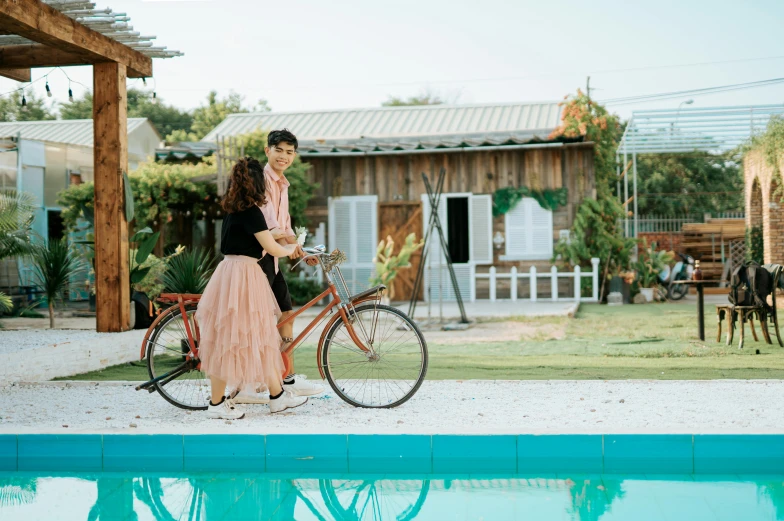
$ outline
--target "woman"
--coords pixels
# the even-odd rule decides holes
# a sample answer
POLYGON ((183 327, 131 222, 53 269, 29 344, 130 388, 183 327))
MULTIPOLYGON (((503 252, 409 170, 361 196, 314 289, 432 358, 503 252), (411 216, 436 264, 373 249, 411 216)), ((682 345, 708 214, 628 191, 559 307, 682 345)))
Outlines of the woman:
POLYGON ((264 252, 275 257, 288 256, 295 252, 296 244, 283 246, 277 243, 268 229, 260 207, 265 204, 265 177, 262 165, 255 159, 248 157, 238 160, 231 172, 226 194, 221 205, 227 214, 223 221, 221 240, 221 252, 224 256, 209 282, 199 303, 196 314, 200 330, 200 350, 201 370, 210 376, 212 391, 207 413, 211 418, 240 419, 245 415, 225 394, 227 385, 233 390, 253 390, 260 384, 266 384, 270 391, 270 412, 275 413, 304 404, 308 399, 294 396, 281 388, 284 365, 280 351, 281 341, 276 325, 281 313, 266 277, 258 263, 264 252))

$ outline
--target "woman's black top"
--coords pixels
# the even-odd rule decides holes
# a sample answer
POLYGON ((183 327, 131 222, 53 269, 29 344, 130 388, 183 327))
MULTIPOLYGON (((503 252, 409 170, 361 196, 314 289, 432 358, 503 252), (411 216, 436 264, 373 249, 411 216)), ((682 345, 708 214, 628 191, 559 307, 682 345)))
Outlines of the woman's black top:
POLYGON ((255 205, 246 210, 228 214, 223 220, 221 236, 221 254, 226 255, 241 255, 261 259, 264 250, 254 235, 258 232, 268 230, 266 221, 260 208, 255 205))

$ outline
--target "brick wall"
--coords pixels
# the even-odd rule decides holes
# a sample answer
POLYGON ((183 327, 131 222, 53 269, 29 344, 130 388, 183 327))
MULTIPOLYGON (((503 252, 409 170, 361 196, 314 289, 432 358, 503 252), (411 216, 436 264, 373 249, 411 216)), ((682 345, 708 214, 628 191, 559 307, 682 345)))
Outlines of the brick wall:
MULTIPOLYGON (((768 164, 762 154, 758 151, 753 151, 748 153, 744 159, 744 171, 746 222, 747 227, 763 225, 764 259, 766 263, 773 263, 784 264, 784 202, 781 194, 775 194, 782 182, 780 175, 775 173, 773 167, 768 164)), ((779 171, 784 167, 784 154, 780 160, 779 171)))

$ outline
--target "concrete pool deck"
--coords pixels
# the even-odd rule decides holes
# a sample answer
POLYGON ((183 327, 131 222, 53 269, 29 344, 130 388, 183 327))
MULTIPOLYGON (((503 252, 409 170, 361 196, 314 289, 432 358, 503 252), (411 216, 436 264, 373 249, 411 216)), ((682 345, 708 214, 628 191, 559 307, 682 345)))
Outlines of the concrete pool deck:
POLYGON ((135 390, 133 382, 48 382, 0 386, 0 434, 70 434, 74 433, 173 434, 569 434, 784 434, 784 392, 784 380, 638 381, 427 381, 411 400, 399 408, 374 410, 353 408, 329 391, 292 412, 270 416, 266 405, 248 405, 246 418, 231 422, 207 419, 202 411, 187 411, 176 408, 157 395, 135 390))

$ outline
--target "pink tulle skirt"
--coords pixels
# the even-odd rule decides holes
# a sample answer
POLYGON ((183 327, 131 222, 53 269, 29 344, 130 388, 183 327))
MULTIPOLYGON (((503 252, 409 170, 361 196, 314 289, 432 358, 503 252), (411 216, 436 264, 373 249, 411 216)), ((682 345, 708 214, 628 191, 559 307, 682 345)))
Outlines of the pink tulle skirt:
POLYGON ((280 351, 282 341, 276 326, 281 313, 266 276, 254 258, 243 256, 227 255, 219 264, 211 278, 199 302, 196 314, 200 331, 199 354, 202 372, 226 381, 230 389, 238 388, 252 390, 262 384, 268 384, 274 381, 281 383, 284 364, 280 351))

